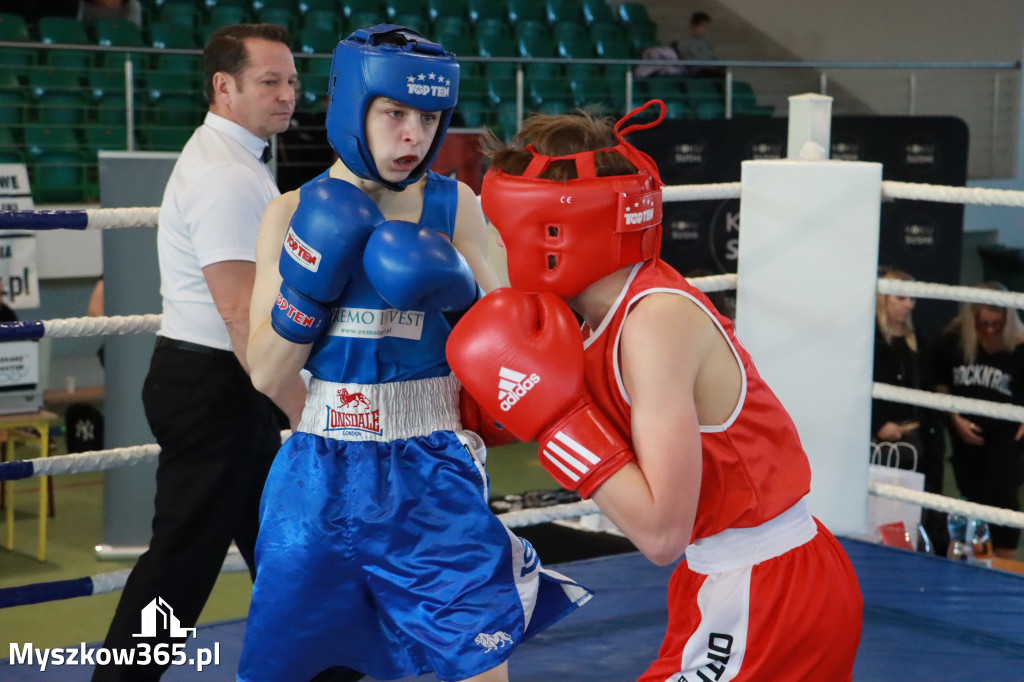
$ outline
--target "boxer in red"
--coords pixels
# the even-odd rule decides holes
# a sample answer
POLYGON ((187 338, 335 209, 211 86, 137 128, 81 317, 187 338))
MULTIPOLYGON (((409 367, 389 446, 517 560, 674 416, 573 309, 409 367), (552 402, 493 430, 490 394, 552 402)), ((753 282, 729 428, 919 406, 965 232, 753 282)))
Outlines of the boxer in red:
POLYGON ((652 562, 666 566, 683 556, 668 586, 669 625, 658 658, 640 678, 640 682, 851 680, 862 624, 862 598, 853 568, 837 540, 807 509, 811 472, 794 423, 759 374, 728 319, 719 314, 707 298, 658 257, 661 238, 661 181, 654 161, 625 141, 628 132, 658 124, 665 106, 652 101, 612 126, 586 115, 534 116, 508 146, 494 138, 484 142, 492 163, 482 186, 482 205, 505 245, 511 287, 490 292, 465 315, 446 343, 450 365, 479 406, 482 424, 501 428, 522 441, 537 441, 542 464, 559 484, 593 500, 652 562), (654 103, 663 107, 657 121, 622 128, 628 119, 654 103))

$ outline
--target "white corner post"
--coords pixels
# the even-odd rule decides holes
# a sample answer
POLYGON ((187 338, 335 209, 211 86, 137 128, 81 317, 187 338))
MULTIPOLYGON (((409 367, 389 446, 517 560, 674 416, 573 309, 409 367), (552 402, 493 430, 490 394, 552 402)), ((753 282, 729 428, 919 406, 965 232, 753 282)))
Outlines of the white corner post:
POLYGON ((812 478, 809 502, 812 511, 834 534, 852 536, 863 534, 866 523, 874 328, 882 170, 880 163, 828 161, 831 97, 816 95, 790 97, 789 160, 745 161, 742 168, 737 299, 737 331, 761 374, 792 416, 811 464, 812 478))

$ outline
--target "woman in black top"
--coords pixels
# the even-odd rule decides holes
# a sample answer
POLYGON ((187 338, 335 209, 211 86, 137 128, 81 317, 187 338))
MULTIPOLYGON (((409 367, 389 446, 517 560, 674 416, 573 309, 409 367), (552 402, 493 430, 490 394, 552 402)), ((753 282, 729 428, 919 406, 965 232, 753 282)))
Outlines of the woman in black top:
MULTIPOLYGON (((934 374, 937 391, 959 396, 1004 403, 1024 404, 1024 327, 1016 310, 982 304, 963 303, 958 315, 950 322, 936 347, 934 357, 934 374)), ((953 452, 952 457, 953 472, 960 491, 969 501, 1019 511, 1019 486, 1024 480, 1024 424, 988 417, 949 413, 949 430, 953 452)), ((991 533, 996 556, 1012 558, 1017 550, 1020 530, 992 525, 991 533)), ((1005 286, 991 281, 978 286, 1005 292, 1005 286)))
MULTIPOLYGON (((943 460, 944 448, 939 419, 934 411, 914 405, 875 399, 872 403, 872 442, 906 443, 912 447, 897 446, 898 461, 884 463, 924 473, 926 492, 941 493, 943 488, 944 464, 943 460)), ((911 389, 931 389, 927 376, 929 367, 923 352, 925 345, 916 333, 912 320, 915 299, 904 296, 878 294, 876 302, 876 320, 873 381, 911 389)), ((945 514, 925 509, 921 520, 936 553, 944 556, 948 542, 945 514)), ((913 277, 901 270, 884 268, 879 271, 879 278, 912 281, 913 277)))

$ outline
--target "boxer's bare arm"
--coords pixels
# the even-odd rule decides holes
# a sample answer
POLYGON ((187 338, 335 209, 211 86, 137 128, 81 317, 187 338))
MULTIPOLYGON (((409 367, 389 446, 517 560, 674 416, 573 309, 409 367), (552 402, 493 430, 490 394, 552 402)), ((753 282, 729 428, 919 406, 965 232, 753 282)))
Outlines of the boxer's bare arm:
POLYGON ((286 413, 293 428, 297 425, 305 401, 306 391, 300 373, 310 351, 310 345, 298 345, 283 338, 271 328, 271 310, 276 301, 282 279, 278 269, 279 258, 290 218, 298 204, 298 190, 280 196, 270 203, 264 213, 257 242, 255 279, 249 316, 250 324, 247 358, 254 386, 267 395, 286 413))
POLYGON ((488 234, 485 219, 478 199, 471 188, 459 181, 458 188, 458 208, 452 242, 469 264, 477 282, 486 293, 500 287, 499 279, 492 266, 488 256, 488 234))

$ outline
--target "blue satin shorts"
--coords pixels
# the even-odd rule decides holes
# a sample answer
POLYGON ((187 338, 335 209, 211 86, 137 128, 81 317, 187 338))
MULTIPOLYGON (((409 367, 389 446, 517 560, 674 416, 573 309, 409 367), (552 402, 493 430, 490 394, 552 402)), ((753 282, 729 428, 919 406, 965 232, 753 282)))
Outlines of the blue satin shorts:
POLYGON ((560 574, 543 568, 531 544, 510 532, 487 506, 487 473, 452 431, 439 431, 427 436, 388 442, 332 440, 306 433, 294 433, 278 454, 264 490, 256 558, 258 567, 238 676, 242 682, 307 680, 327 667, 342 665, 384 680, 432 672, 442 681, 462 680, 500 665, 519 643, 556 622, 591 598, 590 592, 560 574))

